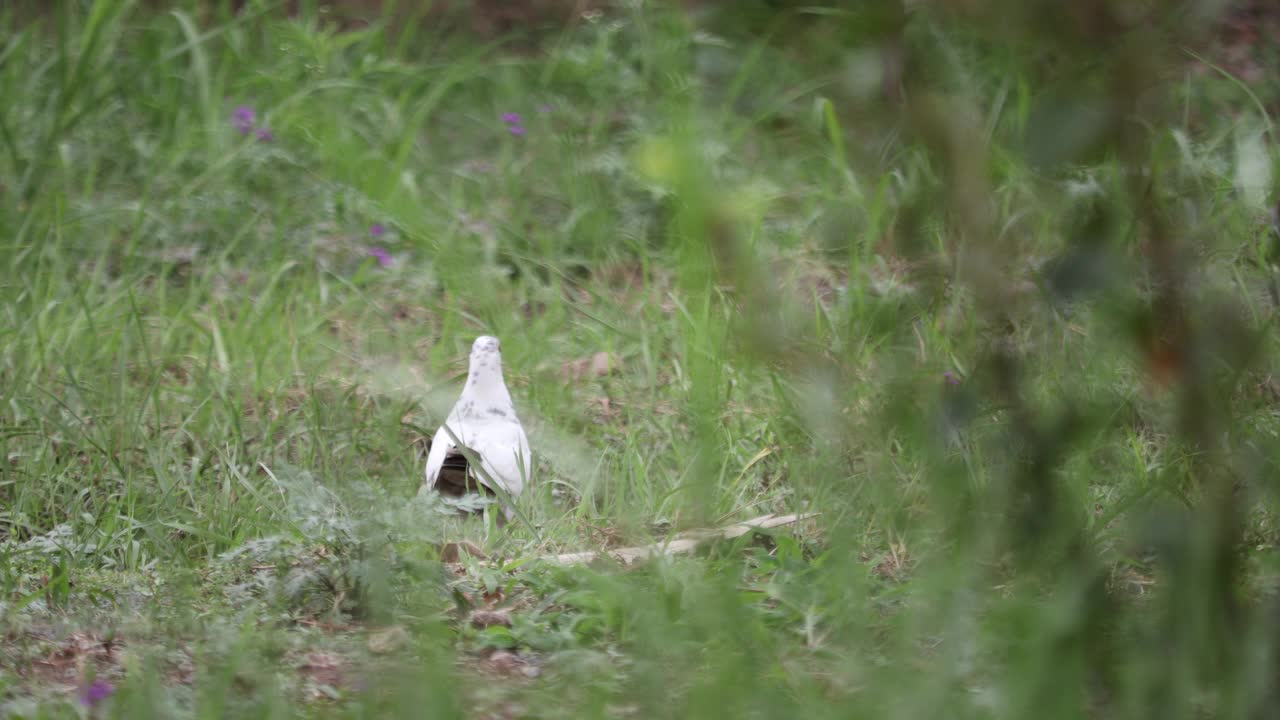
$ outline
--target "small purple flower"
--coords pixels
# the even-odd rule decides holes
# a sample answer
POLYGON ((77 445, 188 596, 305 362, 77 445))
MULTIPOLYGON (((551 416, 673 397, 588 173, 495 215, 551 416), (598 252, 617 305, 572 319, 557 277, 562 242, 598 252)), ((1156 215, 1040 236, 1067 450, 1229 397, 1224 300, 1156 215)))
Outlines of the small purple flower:
POLYGON ((949 371, 944 371, 943 376, 948 384, 953 385, 960 385, 960 379, 953 372, 949 371))
POLYGON ((90 685, 81 688, 79 692, 79 699, 82 704, 90 708, 94 707, 114 693, 115 689, 110 683, 102 679, 95 679, 90 685))
POLYGON ((270 129, 265 127, 260 127, 256 130, 255 135, 260 142, 273 142, 275 138, 274 135, 270 129))
POLYGON ((501 117, 503 122, 507 124, 508 130, 512 135, 521 136, 526 133, 522 118, 518 113, 503 113, 501 117))
POLYGON ((548 113, 552 112, 553 108, 550 104, 543 104, 538 107, 538 111, 541 113, 548 113))
POLYGON ((232 116, 232 122, 234 127, 242 134, 248 134, 253 128, 256 118, 256 112, 252 107, 243 105, 236 108, 232 116))
POLYGON ((377 246, 369 248, 369 255, 376 259, 380 266, 384 268, 387 268, 391 266, 393 261, 391 256, 386 249, 377 246))
POLYGON ((374 223, 369 230, 369 235, 375 238, 380 238, 386 234, 386 227, 380 223, 374 223))

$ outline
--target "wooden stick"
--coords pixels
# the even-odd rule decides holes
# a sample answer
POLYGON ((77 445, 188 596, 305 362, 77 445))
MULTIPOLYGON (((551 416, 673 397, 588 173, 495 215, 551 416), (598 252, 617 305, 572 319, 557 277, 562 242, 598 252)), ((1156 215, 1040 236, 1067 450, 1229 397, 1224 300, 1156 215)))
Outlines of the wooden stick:
POLYGON ((718 529, 688 531, 677 535, 669 541, 642 546, 600 551, 593 551, 541 556, 541 560, 562 565, 588 563, 602 557, 609 557, 624 565, 630 565, 642 560, 658 556, 668 556, 690 552, 703 543, 713 540, 735 538, 757 529, 768 529, 793 524, 799 521, 815 517, 816 513, 782 515, 770 514, 718 529))

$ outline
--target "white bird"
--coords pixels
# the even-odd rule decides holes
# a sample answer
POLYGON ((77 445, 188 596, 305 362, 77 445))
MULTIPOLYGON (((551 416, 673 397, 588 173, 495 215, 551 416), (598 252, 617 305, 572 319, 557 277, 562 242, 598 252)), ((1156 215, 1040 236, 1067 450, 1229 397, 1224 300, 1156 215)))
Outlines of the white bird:
MULTIPOLYGON (((468 378, 460 397, 441 428, 435 433, 427 458, 425 470, 425 485, 445 495, 459 497, 471 490, 482 490, 491 495, 496 494, 484 476, 471 470, 465 457, 450 434, 479 457, 483 470, 513 500, 522 492, 532 466, 531 454, 526 434, 517 417, 503 377, 499 341, 496 337, 482 336, 475 340, 470 356, 468 378)), ((506 506, 503 511, 509 520, 513 511, 506 506)))

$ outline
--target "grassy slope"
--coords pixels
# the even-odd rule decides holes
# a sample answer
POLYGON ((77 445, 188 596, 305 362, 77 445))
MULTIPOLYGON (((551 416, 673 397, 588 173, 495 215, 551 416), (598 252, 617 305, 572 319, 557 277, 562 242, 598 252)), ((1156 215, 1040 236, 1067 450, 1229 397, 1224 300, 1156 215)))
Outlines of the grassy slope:
MULTIPOLYGON (((921 19, 911 32, 933 38, 946 78, 992 143, 983 172, 944 179, 937 145, 904 140, 905 123, 857 114, 859 64, 801 64, 794 52, 694 34, 677 16, 625 11, 569 31, 534 58, 448 36, 329 31, 312 19, 151 14, 104 1, 39 28, 7 20, 0 44, 5 152, 0 153, 0 430, 7 461, 0 464, 0 707, 24 717, 74 716, 69 689, 98 675, 117 689, 102 711, 116 717, 469 716, 1003 716, 1147 712, 1246 714, 1268 698, 1277 644, 1269 608, 1275 423, 1265 334, 1250 360, 1210 359, 1245 369, 1223 393, 1222 446, 1211 450, 1241 488, 1243 570, 1218 557, 1215 479, 1179 435, 1179 392, 1153 385, 1124 318, 1144 297, 1142 239, 1115 224, 1088 225, 1083 207, 1124 192, 1126 173, 1111 159, 1053 174, 1028 163, 1017 140, 1037 122, 1035 73, 921 19), (502 338, 508 380, 539 455, 539 483, 521 505, 529 520, 503 532, 446 516, 430 499, 416 499, 424 435, 448 412, 471 339, 484 332, 502 338), (647 541, 675 529, 805 508, 824 514, 797 534, 745 540, 700 556, 626 572, 541 565, 537 554, 647 541), (1120 246, 1082 274, 1103 281, 1090 303, 1063 304, 1072 271, 1094 256, 1063 254, 1083 226, 1120 246), (1013 392, 990 362, 992 303, 1004 305, 1023 383, 1013 392), (989 185, 992 219, 939 209, 975 176, 989 185), (434 543, 467 537, 498 560, 441 566, 434 543), (958 244, 950 226, 995 228, 1004 245, 958 244), (230 118, 249 104, 273 140, 237 133, 230 118), (476 606, 510 610, 511 627, 465 622, 476 606), (616 372, 592 372, 595 353, 615 356, 616 372), (519 112, 526 132, 512 135, 500 116, 519 112)), ((1258 208, 1243 191, 1260 116, 1238 84, 1212 75, 1186 79, 1183 123, 1154 131, 1177 225, 1195 252, 1194 306, 1227 308, 1205 330, 1268 327, 1258 208)))

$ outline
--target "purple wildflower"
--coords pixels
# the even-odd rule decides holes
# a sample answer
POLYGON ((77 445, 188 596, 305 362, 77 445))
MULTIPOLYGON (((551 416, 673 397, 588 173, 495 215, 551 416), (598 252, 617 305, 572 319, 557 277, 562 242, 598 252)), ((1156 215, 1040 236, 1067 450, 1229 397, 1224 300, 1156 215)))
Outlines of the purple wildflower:
POLYGON ((507 124, 508 130, 512 135, 521 136, 526 133, 522 118, 518 113, 509 113, 502 113, 502 121, 507 124))
POLYGON ((391 266, 393 261, 389 252, 385 248, 375 246, 369 249, 369 255, 376 259, 380 266, 386 268, 391 266))
POLYGON ((82 704, 90 708, 94 707, 114 693, 115 689, 110 683, 102 679, 95 679, 90 685, 81 688, 79 692, 79 699, 82 704))
POLYGON ((385 226, 380 223, 374 223, 369 230, 370 235, 375 238, 379 238, 385 235, 386 231, 385 226))
POLYGON ((253 128, 256 118, 256 112, 252 107, 243 105, 236 108, 232 116, 232 125, 242 134, 248 134, 253 128))
POLYGON ((948 384, 953 385, 960 385, 960 379, 953 372, 949 371, 944 371, 943 376, 948 384))
POLYGON ((274 135, 270 129, 265 127, 260 127, 256 130, 255 135, 260 142, 271 142, 275 139, 274 135))

